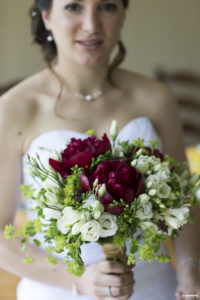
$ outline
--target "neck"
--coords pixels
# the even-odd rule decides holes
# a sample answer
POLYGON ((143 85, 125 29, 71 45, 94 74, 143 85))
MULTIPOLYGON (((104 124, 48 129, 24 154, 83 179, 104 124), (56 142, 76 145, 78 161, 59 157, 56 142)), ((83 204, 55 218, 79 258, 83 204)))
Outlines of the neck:
POLYGON ((81 66, 77 64, 70 62, 68 62, 64 64, 59 61, 55 67, 55 70, 65 85, 70 91, 74 93, 75 92, 85 95, 90 94, 92 94, 98 91, 105 91, 106 88, 109 83, 108 82, 107 78, 108 68, 108 64, 103 64, 99 66, 91 67, 85 66, 81 66))

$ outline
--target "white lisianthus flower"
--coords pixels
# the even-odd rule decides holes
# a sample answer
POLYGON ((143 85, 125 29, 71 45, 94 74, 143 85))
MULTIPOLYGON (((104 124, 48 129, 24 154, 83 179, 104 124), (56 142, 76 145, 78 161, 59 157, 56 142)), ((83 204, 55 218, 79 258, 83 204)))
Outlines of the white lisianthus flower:
POLYGON ((169 198, 171 192, 171 188, 170 187, 167 183, 163 182, 162 182, 160 183, 159 183, 156 189, 156 193, 158 197, 166 199, 167 198, 169 198))
POLYGON ((160 183, 160 179, 158 175, 156 174, 152 174, 154 175, 149 175, 146 179, 145 181, 147 186, 148 187, 152 187, 150 188, 156 189, 159 183, 160 183))
POLYGON ((89 220, 90 216, 90 213, 87 211, 82 211, 80 216, 82 217, 80 218, 82 221, 86 221, 89 220))
POLYGON ((104 213, 103 213, 99 220, 100 225, 101 227, 101 231, 100 236, 103 237, 113 236, 116 232, 118 228, 118 226, 116 222, 117 221, 117 217, 116 216, 106 212, 104 213))
POLYGON ((160 180, 167 182, 170 178, 170 176, 171 172, 170 174, 169 164, 164 162, 164 163, 161 164, 161 170, 156 173, 160 178, 160 180))
POLYGON ((63 225, 61 226, 66 227, 71 226, 77 222, 81 219, 81 213, 79 211, 75 210, 71 207, 65 207, 62 212, 63 214, 63 225))
POLYGON ((152 206, 151 202, 149 202, 147 203, 142 205, 136 213, 136 214, 141 220, 150 219, 153 217, 152 206))
POLYGON ((100 236, 101 231, 101 227, 99 223, 95 220, 92 220, 85 223, 85 224, 81 226, 81 232, 84 240, 87 241, 94 242, 98 240, 100 236))
POLYGON ((141 204, 145 204, 149 201, 150 197, 150 196, 144 193, 145 194, 140 194, 138 198, 138 199, 141 204))
POLYGON ((61 233, 66 234, 70 231, 70 227, 63 227, 64 220, 65 222, 63 215, 61 218, 57 220, 57 228, 61 233))
POLYGON ((143 174, 145 174, 148 170, 149 169, 148 162, 148 157, 143 155, 142 155, 136 160, 136 164, 134 160, 134 163, 135 167, 143 174))
POLYGON ((187 219, 189 215, 189 210, 188 205, 185 205, 179 208, 173 209, 168 209, 166 212, 162 213, 164 216, 165 221, 169 227, 169 229, 168 233, 172 234, 171 233, 173 229, 178 229, 182 226, 187 223, 187 219))
POLYGON ((104 210, 104 207, 100 201, 96 199, 96 196, 92 194, 87 200, 86 198, 86 202, 85 202, 82 207, 85 208, 91 207, 93 211, 93 216, 96 220, 97 219, 100 217, 104 210))
POLYGON ((61 212, 54 209, 48 208, 43 208, 43 214, 46 220, 55 219, 59 219, 61 216, 61 212))
POLYGON ((80 221, 76 223, 72 226, 72 231, 71 231, 73 235, 75 235, 81 232, 81 227, 86 223, 84 221, 80 221))
POLYGON ((160 164, 161 160, 158 158, 153 156, 149 156, 151 157, 148 157, 148 163, 155 167, 155 166, 160 164))

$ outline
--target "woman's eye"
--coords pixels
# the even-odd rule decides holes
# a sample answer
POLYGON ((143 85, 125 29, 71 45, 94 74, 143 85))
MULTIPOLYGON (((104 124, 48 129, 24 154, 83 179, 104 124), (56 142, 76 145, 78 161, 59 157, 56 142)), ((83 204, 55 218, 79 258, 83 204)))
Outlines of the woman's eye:
POLYGON ((70 12, 77 12, 81 10, 81 6, 79 4, 75 3, 71 4, 70 4, 65 7, 66 10, 70 12))
POLYGON ((103 4, 101 7, 101 10, 107 12, 115 12, 117 9, 117 5, 113 3, 105 3, 107 4, 103 4))

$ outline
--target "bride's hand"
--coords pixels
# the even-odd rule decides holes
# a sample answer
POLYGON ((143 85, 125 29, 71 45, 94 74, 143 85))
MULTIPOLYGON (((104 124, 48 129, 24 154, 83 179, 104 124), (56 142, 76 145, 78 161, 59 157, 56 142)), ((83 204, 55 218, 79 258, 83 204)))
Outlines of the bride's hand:
POLYGON ((110 299, 123 300, 128 300, 133 292, 134 282, 133 273, 130 267, 124 265, 119 262, 113 261, 101 261, 86 268, 85 272, 81 278, 79 278, 78 285, 78 293, 89 295, 92 299, 112 300, 110 299), (112 274, 116 272, 118 274, 112 274))

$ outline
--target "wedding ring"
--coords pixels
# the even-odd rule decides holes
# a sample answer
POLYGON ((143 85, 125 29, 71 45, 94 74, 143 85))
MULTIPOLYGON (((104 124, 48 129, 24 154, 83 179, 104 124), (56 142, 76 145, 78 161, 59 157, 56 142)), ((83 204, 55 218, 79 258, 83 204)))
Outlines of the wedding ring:
POLYGON ((112 297, 113 296, 111 290, 112 287, 110 286, 108 286, 108 292, 110 297, 112 297))

